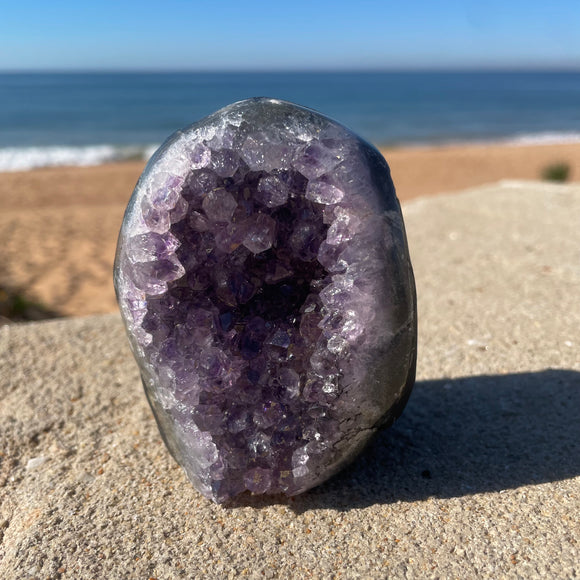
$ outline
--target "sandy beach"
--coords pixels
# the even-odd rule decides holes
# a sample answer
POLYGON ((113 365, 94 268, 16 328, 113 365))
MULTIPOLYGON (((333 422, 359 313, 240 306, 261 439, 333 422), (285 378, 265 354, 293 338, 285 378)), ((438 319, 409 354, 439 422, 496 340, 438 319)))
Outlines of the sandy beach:
MULTIPOLYGON (((92 167, 49 168, 17 173, 0 173, 0 246, 3 250, 0 262, 0 303, 5 290, 13 291, 43 306, 33 317, 62 316, 78 316, 113 312, 117 310, 111 275, 117 236, 125 207, 144 165, 141 161, 92 167)), ((543 168, 555 163, 566 162, 570 167, 569 181, 580 181, 580 144, 514 146, 515 145, 463 145, 387 149, 382 151, 390 165, 399 197, 403 201, 418 197, 452 192, 505 179, 540 179, 543 168)))

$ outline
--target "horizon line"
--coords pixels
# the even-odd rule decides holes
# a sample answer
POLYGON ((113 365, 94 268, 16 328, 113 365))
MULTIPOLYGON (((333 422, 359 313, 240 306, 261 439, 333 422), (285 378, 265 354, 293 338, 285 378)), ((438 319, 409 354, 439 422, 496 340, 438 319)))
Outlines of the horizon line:
POLYGON ((398 67, 336 68, 331 67, 309 68, 252 68, 246 69, 224 68, 207 69, 199 68, 128 68, 57 68, 35 69, 31 68, 13 69, 0 69, 0 74, 6 75, 13 74, 335 74, 339 73, 358 74, 421 73, 562 73, 580 73, 580 64, 576 65, 497 65, 493 66, 477 65, 471 67, 467 66, 420 66, 398 67))

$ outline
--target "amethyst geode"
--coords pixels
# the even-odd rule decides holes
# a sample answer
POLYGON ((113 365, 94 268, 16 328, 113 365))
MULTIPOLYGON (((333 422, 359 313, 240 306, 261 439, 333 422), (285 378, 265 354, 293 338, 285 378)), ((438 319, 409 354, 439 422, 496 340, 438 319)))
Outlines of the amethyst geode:
POLYGON ((121 228, 115 266, 115 286, 123 317, 151 406, 167 446, 200 493, 220 503, 242 492, 298 494, 322 482, 355 457, 378 429, 391 423, 400 414, 413 386, 416 357, 416 314, 415 289, 402 218, 387 164, 377 150, 337 123, 309 109, 265 97, 236 103, 173 135, 154 155, 135 188, 121 228))

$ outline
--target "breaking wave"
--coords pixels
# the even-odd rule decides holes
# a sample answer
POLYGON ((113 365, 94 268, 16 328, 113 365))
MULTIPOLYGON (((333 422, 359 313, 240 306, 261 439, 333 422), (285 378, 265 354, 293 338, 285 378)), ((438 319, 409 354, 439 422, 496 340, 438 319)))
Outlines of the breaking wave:
POLYGON ((567 144, 580 143, 580 132, 544 132, 540 133, 523 134, 508 138, 504 142, 508 144, 519 145, 550 145, 567 144))
POLYGON ((89 145, 91 146, 77 146, 17 147, 0 148, 0 172, 26 171, 35 168, 57 166, 91 166, 118 161, 133 160, 148 160, 158 147, 157 145, 137 146, 89 145))

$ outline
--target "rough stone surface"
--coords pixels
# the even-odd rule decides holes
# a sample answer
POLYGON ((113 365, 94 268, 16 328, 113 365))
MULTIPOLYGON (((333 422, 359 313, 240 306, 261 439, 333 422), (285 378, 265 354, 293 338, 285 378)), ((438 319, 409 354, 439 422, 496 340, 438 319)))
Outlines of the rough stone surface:
POLYGON ((120 319, 114 316, 7 326, 0 329, 0 578, 81 579, 108 578, 387 578, 573 578, 579 575, 580 451, 580 361, 578 355, 579 309, 580 187, 521 183, 487 187, 462 194, 415 201, 403 207, 418 285, 420 325, 418 381, 403 416, 350 467, 326 483, 296 498, 253 496, 227 510, 198 495, 164 447, 145 397, 120 319))
POLYGON ((415 290, 401 213, 387 164, 378 151, 343 127, 313 111, 280 101, 262 98, 233 104, 169 138, 149 163, 129 203, 119 240, 114 276, 119 302, 150 403, 168 446, 199 492, 220 503, 244 492, 297 494, 323 482, 354 457, 378 429, 390 424, 404 407, 414 380, 416 357, 416 317, 415 290))

